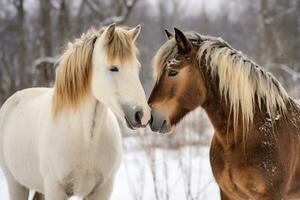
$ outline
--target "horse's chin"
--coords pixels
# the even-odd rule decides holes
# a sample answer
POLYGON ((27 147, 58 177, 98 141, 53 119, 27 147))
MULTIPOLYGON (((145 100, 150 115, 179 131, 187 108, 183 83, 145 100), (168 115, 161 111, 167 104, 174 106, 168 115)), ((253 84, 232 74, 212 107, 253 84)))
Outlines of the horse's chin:
POLYGON ((124 117, 124 114, 119 106, 114 104, 106 104, 106 105, 109 109, 115 116, 118 120, 126 122, 124 121, 126 121, 124 117))
POLYGON ((131 124, 130 120, 128 120, 125 116, 124 119, 128 128, 132 130, 136 130, 135 127, 131 124))
POLYGON ((170 135, 174 133, 175 126, 173 125, 167 128, 167 129, 163 131, 159 131, 158 134, 163 135, 170 135))

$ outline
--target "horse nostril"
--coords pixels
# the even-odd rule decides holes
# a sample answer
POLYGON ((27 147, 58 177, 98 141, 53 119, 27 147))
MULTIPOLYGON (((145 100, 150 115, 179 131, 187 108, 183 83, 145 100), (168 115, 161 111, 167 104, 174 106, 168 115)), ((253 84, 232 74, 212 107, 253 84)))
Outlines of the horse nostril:
POLYGON ((163 133, 165 133, 167 131, 167 127, 168 125, 167 120, 164 120, 160 128, 160 132, 163 133))
POLYGON ((137 111, 135 114, 135 121, 139 124, 141 124, 141 120, 143 116, 143 112, 141 111, 137 111))

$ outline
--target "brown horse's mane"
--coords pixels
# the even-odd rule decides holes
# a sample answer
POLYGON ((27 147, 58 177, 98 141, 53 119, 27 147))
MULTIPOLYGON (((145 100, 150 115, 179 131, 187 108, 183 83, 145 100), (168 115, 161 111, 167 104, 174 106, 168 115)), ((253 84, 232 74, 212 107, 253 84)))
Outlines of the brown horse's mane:
MULTIPOLYGON (((219 81, 219 90, 221 95, 230 106, 230 111, 233 117, 234 131, 238 130, 238 123, 242 121, 242 127, 245 133, 247 133, 250 125, 253 121, 256 104, 261 111, 264 106, 272 121, 276 117, 276 113, 285 114, 286 112, 286 103, 291 99, 286 91, 271 73, 267 72, 261 67, 252 61, 239 51, 234 49, 222 39, 208 36, 204 36, 194 32, 186 32, 185 35, 192 43, 199 46, 197 56, 199 68, 204 59, 205 67, 210 71, 213 77, 218 77, 219 81)), ((154 69, 155 76, 160 76, 166 64, 170 59, 174 58, 177 53, 177 49, 175 40, 171 39, 164 44, 158 51, 154 59, 155 71, 154 69)))

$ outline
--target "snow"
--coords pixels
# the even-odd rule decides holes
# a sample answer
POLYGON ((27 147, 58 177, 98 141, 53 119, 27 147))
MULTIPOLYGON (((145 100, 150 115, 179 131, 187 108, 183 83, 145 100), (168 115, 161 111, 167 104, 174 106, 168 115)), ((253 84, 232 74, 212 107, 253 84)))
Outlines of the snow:
POLYGON ((272 127, 272 122, 270 118, 265 118, 262 125, 259 127, 260 132, 264 134, 266 137, 268 132, 269 133, 272 127))
MULTIPOLYGON (((202 147, 194 146, 189 146, 171 150, 158 148, 145 149, 137 147, 138 140, 133 137, 124 138, 124 152, 123 161, 119 171, 116 176, 114 189, 111 200, 117 200, 124 199, 133 200, 137 199, 150 200, 154 200, 158 197, 160 200, 195 199, 202 199, 219 200, 219 190, 213 178, 209 161, 209 147, 207 146, 202 147)), ((0 200, 8 200, 8 196, 7 187, 3 173, 0 170, 0 200)), ((79 198, 74 198, 73 196, 72 200, 79 200, 79 198)))
POLYGON ((291 115, 290 122, 296 127, 300 126, 298 125, 300 120, 300 115, 299 111, 294 110, 294 111, 291 112, 291 115))
POLYGON ((275 121, 276 121, 280 120, 282 116, 279 111, 276 112, 275 121))
POLYGON ((174 58, 172 59, 169 61, 168 60, 167 67, 169 67, 179 65, 180 61, 174 58))
POLYGON ((219 194, 217 186, 214 181, 209 163, 209 151, 208 147, 203 148, 193 147, 186 147, 179 150, 170 150, 156 149, 154 154, 155 158, 152 164, 145 152, 141 151, 137 152, 130 152, 124 155, 124 161, 118 174, 114 192, 112 198, 114 200, 122 199, 122 197, 126 199, 135 199, 133 195, 143 197, 137 199, 151 200, 155 199, 155 191, 153 175, 152 176, 150 166, 153 166, 156 170, 156 180, 158 187, 158 193, 159 199, 166 199, 168 195, 170 200, 185 199, 204 199, 219 200, 219 194), (188 193, 190 193, 188 198, 186 197, 188 193), (186 188, 190 185, 190 188, 186 188))
POLYGON ((4 175, 0 169, 0 199, 3 200, 8 200, 8 194, 6 181, 4 175))
MULTIPOLYGON (((263 121, 263 125, 262 123, 261 126, 259 128, 260 132, 264 134, 266 135, 264 136, 268 136, 266 134, 270 132, 271 132, 273 126, 272 123, 274 123, 270 117, 266 117, 263 121)), ((275 121, 279 121, 282 117, 281 113, 278 111, 276 111, 274 118, 275 121)), ((270 116, 268 115, 270 114, 266 113, 267 116, 270 116)))

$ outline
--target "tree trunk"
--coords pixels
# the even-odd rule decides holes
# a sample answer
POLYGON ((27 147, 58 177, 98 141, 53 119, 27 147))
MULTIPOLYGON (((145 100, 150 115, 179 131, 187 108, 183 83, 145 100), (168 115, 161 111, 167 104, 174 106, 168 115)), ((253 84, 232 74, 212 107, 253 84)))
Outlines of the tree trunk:
MULTIPOLYGON (((51 20, 51 0, 40 0, 40 11, 41 21, 42 37, 41 39, 43 47, 43 51, 42 56, 52 56, 52 39, 51 20)), ((44 86, 48 86, 50 81, 50 78, 48 74, 47 68, 43 68, 42 75, 43 73, 43 78, 44 80, 42 81, 44 86)))
POLYGON ((268 5, 269 0, 261 0, 261 12, 263 28, 263 39, 264 41, 262 58, 259 60, 262 60, 267 67, 269 67, 271 63, 275 63, 277 58, 277 47, 275 38, 273 33, 272 24, 269 19, 270 19, 270 13, 268 5))
POLYGON ((69 11, 68 6, 65 0, 61 0, 60 11, 59 16, 58 20, 59 19, 58 23, 59 23, 60 38, 58 40, 62 45, 66 39, 69 35, 70 28, 69 17, 69 11))
POLYGON ((18 58, 18 68, 19 82, 17 82, 17 87, 19 88, 23 88, 27 86, 26 75, 26 50, 25 31, 25 20, 24 1, 22 0, 18 0, 14 2, 17 10, 17 27, 16 27, 18 38, 18 48, 17 52, 18 58))
POLYGON ((40 0, 40 12, 41 18, 42 36, 42 42, 44 51, 44 55, 42 56, 51 56, 52 54, 52 39, 51 20, 51 1, 49 0, 40 0))

